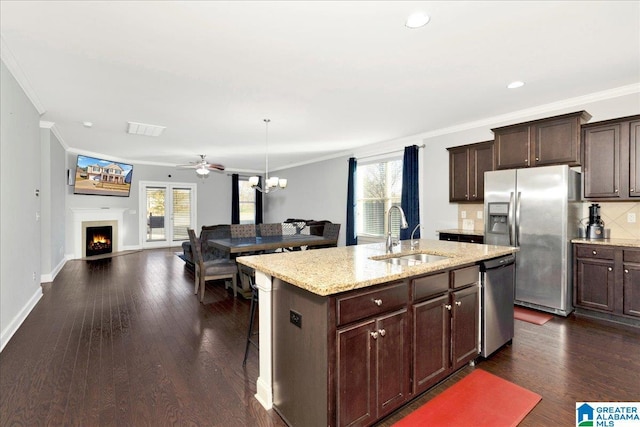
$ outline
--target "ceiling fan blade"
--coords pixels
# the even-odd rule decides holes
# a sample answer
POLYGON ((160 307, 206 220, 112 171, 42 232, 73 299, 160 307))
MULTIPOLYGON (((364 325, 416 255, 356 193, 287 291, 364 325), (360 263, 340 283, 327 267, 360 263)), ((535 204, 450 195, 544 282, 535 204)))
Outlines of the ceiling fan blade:
POLYGON ((209 164, 207 165, 208 169, 212 170, 223 171, 225 170, 225 166, 224 166, 220 164, 209 164))

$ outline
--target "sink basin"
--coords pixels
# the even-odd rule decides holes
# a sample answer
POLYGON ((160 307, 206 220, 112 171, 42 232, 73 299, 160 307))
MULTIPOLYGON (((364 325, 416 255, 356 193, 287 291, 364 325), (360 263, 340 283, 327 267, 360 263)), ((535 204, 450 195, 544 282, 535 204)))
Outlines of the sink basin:
POLYGON ((390 264, 395 265, 411 266, 426 263, 435 262, 447 259, 450 257, 430 254, 419 253, 417 254, 402 255, 393 257, 385 258, 375 258, 375 260, 382 261, 386 262, 390 264))

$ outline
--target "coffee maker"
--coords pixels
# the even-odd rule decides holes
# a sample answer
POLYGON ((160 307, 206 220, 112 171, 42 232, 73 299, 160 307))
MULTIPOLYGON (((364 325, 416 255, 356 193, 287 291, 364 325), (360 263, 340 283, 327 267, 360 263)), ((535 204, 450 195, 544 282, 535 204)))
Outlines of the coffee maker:
POLYGON ((604 222, 600 216, 600 204, 592 204, 589 208, 589 220, 588 224, 586 228, 586 238, 591 239, 600 239, 604 238, 604 222))

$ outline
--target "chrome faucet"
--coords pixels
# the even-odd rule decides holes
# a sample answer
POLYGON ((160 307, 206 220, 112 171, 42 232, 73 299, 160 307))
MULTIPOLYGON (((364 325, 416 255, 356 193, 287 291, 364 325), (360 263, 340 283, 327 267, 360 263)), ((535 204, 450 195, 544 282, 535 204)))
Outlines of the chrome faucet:
POLYGON ((386 252, 391 253, 393 249, 393 246, 397 245, 397 243, 394 243, 391 234, 391 213, 392 209, 396 208, 399 212, 401 216, 401 229, 407 229, 408 225, 405 214, 401 207, 396 205, 392 205, 387 212, 388 216, 388 220, 387 224, 388 226, 386 244, 386 252))
POLYGON ((418 223, 413 230, 411 234, 411 241, 410 245, 412 251, 415 247, 417 243, 418 242, 414 242, 414 235, 415 233, 419 228, 421 224, 419 223, 418 223))

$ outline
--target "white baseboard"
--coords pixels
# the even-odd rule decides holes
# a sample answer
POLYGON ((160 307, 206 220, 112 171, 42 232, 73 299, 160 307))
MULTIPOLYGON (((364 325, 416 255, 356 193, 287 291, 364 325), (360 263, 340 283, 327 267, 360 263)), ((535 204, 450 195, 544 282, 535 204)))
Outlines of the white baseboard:
POLYGON ((40 285, 37 290, 27 303, 22 309, 14 318, 5 329, 1 331, 0 338, 0 353, 12 337, 38 302, 43 295, 40 285))
POLYGON ((67 260, 65 256, 60 262, 52 271, 51 273, 47 274, 42 274, 41 277, 41 283, 47 283, 52 282, 64 266, 67 260))

